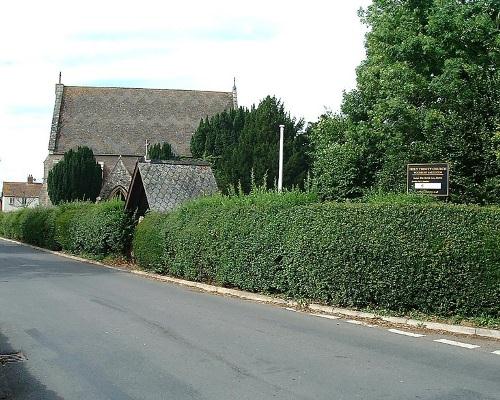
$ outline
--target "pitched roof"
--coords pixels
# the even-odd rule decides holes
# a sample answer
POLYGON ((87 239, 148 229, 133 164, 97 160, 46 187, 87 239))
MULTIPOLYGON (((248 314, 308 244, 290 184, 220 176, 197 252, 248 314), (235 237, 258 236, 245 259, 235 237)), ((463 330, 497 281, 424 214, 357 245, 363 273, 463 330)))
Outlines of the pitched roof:
MULTIPOLYGON (((200 196, 213 194, 217 192, 218 188, 210 166, 207 162, 189 161, 172 161, 154 162, 138 162, 131 185, 132 189, 137 174, 140 174, 145 193, 150 210, 162 212, 169 211, 186 201, 200 196)), ((130 198, 132 190, 129 190, 129 198, 130 198)), ((127 206, 129 203, 129 199, 127 199, 127 206)))
POLYGON ((36 198, 39 197, 42 187, 42 183, 13 182, 3 182, 3 191, 2 189, 3 196, 12 197, 36 198))
POLYGON ((189 90, 153 89, 102 87, 84 87, 56 85, 56 103, 54 111, 54 120, 48 149, 60 154, 72 148, 84 145, 91 147, 95 154, 134 155, 144 155, 146 138, 150 143, 169 142, 177 155, 190 156, 190 140, 201 119, 216 114, 233 107, 233 93, 189 90))
POLYGON ((108 176, 106 178, 104 182, 99 196, 103 199, 108 199, 114 189, 119 186, 123 188, 125 191, 128 190, 132 176, 126 167, 121 156, 118 160, 108 176))

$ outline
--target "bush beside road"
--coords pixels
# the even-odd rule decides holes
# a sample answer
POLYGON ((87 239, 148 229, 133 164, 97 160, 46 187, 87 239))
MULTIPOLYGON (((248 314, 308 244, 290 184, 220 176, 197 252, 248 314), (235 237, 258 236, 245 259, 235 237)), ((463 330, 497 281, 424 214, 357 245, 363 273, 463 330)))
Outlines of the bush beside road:
POLYGON ((214 196, 193 201, 168 214, 149 213, 134 231, 131 217, 123 211, 123 203, 116 201, 96 204, 84 203, 71 203, 51 208, 26 209, 16 213, 0 214, 0 235, 42 247, 100 258, 128 256, 131 239, 134 259, 143 270, 250 291, 283 295, 296 300, 337 306, 385 310, 408 315, 421 313, 443 317, 466 317, 486 321, 500 319, 500 207, 461 206, 437 203, 399 201, 362 203, 318 203, 312 194, 293 192, 279 194, 262 192, 244 196, 214 196))
POLYGON ((139 225, 136 231, 133 248, 137 263, 144 269, 197 281, 207 282, 256 292, 279 293, 298 300, 321 302, 325 304, 364 308, 369 307, 386 309, 404 313, 419 312, 447 317, 454 315, 500 318, 500 208, 494 207, 461 206, 438 203, 405 204, 375 203, 323 203, 283 204, 278 195, 273 202, 243 201, 239 198, 203 199, 189 204, 167 215, 149 214, 139 225))
POLYGON ((26 208, 16 212, 0 213, 0 235, 37 246, 55 250, 62 250, 77 254, 85 254, 98 257, 103 257, 108 255, 121 256, 128 253, 133 232, 132 218, 123 209, 123 201, 110 201, 96 204, 85 202, 66 203, 56 207, 46 207, 26 208))

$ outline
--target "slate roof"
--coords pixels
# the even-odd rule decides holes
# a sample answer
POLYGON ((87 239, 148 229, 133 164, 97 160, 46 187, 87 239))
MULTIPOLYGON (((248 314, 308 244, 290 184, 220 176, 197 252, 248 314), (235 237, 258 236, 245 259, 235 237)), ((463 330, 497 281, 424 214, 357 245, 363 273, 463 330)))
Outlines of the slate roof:
POLYGON ((3 196, 9 197, 30 198, 38 198, 40 194, 42 187, 42 183, 13 182, 3 182, 3 191, 2 189, 3 196))
POLYGON ((141 176, 150 210, 162 212, 169 211, 186 201, 200 196, 213 194, 217 192, 218 188, 213 174, 210 165, 202 162, 165 161, 163 162, 139 162, 137 166, 141 176))
POLYGON ((190 156, 190 140, 201 119, 216 114, 233 107, 233 92, 156 89, 64 86, 59 84, 56 88, 56 102, 54 112, 54 119, 48 148, 55 153, 63 153, 71 148, 83 145, 91 147, 96 155, 144 155, 146 138, 150 143, 169 142, 177 155, 190 156))

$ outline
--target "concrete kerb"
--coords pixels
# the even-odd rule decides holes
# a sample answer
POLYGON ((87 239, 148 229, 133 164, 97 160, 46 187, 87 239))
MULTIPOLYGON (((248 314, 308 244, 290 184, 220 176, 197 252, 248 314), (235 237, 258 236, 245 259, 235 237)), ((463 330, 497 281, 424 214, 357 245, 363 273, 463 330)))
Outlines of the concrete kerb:
MULTIPOLYGON (((42 248, 10 239, 0 237, 3 240, 32 248, 38 250, 70 259, 77 261, 88 263, 136 275, 155 280, 184 286, 198 289, 206 292, 229 296, 252 301, 288 307, 301 307, 298 302, 265 295, 248 292, 240 290, 221 287, 203 283, 190 281, 172 277, 147 272, 139 270, 133 270, 121 268, 105 264, 101 262, 42 248)), ((433 330, 468 335, 475 335, 489 338, 500 339, 500 330, 471 327, 410 319, 398 317, 385 316, 372 313, 353 310, 311 303, 306 306, 306 311, 319 312, 327 314, 337 315, 367 319, 381 320, 391 323, 418 327, 433 330)))

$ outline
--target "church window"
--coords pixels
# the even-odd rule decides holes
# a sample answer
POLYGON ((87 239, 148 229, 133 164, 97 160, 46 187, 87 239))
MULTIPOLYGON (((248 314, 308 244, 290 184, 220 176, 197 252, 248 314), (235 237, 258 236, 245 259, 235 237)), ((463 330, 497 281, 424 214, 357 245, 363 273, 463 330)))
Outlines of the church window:
POLYGON ((109 197, 111 199, 116 199, 124 201, 126 200, 126 193, 124 189, 121 187, 119 186, 114 188, 109 197))

